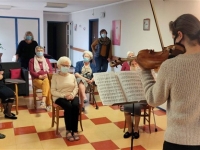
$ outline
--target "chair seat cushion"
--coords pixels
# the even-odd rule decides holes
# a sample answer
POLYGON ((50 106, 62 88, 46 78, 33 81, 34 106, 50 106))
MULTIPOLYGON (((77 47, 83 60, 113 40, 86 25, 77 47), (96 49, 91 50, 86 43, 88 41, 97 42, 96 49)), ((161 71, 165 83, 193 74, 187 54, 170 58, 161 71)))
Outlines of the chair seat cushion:
POLYGON ((22 79, 14 79, 8 78, 4 80, 6 81, 4 82, 9 83, 15 83, 19 84, 22 83, 26 83, 26 81, 22 79))

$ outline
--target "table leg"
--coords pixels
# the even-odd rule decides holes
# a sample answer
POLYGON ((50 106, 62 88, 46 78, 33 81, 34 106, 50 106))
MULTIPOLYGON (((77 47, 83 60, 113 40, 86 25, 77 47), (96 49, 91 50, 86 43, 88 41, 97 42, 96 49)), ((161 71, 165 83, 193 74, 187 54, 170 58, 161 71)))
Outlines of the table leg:
POLYGON ((16 106, 15 104, 16 109, 16 113, 18 116, 18 84, 15 83, 15 95, 16 99, 15 97, 15 102, 16 106))

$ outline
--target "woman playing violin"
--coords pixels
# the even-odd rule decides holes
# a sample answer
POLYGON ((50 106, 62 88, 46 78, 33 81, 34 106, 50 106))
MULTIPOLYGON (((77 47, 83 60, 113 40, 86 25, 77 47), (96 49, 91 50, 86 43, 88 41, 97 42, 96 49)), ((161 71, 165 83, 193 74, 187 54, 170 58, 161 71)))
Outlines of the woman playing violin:
POLYGON ((199 81, 200 73, 200 21, 194 16, 190 14, 185 14, 180 16, 176 20, 169 23, 169 27, 175 44, 178 43, 183 45, 186 49, 186 53, 178 55, 177 57, 164 61, 160 67, 157 78, 155 82, 150 70, 144 69, 141 71, 141 75, 142 81, 144 88, 147 101, 150 105, 155 107, 161 105, 167 101, 167 126, 164 139, 163 150, 200 150, 200 99, 199 101, 200 94, 200 79, 199 81))

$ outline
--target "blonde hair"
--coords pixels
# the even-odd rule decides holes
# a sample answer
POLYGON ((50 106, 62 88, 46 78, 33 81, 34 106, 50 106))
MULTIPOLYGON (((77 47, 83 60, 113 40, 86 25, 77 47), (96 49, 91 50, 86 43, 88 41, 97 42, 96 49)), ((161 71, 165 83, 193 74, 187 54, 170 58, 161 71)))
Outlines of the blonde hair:
POLYGON ((29 35, 33 36, 32 37, 31 41, 35 40, 34 39, 34 37, 31 31, 27 31, 24 36, 24 40, 26 40, 26 36, 29 35))
POLYGON ((83 54, 83 58, 85 54, 88 54, 90 57, 92 61, 93 58, 93 56, 92 52, 88 51, 84 51, 83 54))
POLYGON ((130 51, 127 52, 127 56, 128 58, 129 54, 133 54, 135 56, 134 52, 130 51))
POLYGON ((71 67, 71 61, 68 57, 64 56, 62 56, 62 58, 61 56, 57 62, 57 66, 60 66, 62 63, 67 62, 68 62, 71 67))
POLYGON ((44 47, 40 46, 36 46, 35 49, 35 53, 38 49, 42 49, 44 52, 44 47))

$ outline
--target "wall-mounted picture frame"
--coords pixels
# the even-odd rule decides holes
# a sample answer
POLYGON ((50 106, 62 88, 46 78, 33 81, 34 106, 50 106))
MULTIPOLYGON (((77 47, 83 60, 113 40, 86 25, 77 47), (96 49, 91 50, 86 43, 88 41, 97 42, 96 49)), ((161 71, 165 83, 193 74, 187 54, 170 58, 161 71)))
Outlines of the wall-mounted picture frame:
POLYGON ((143 30, 147 31, 150 30, 150 20, 151 19, 147 18, 143 20, 143 30))

